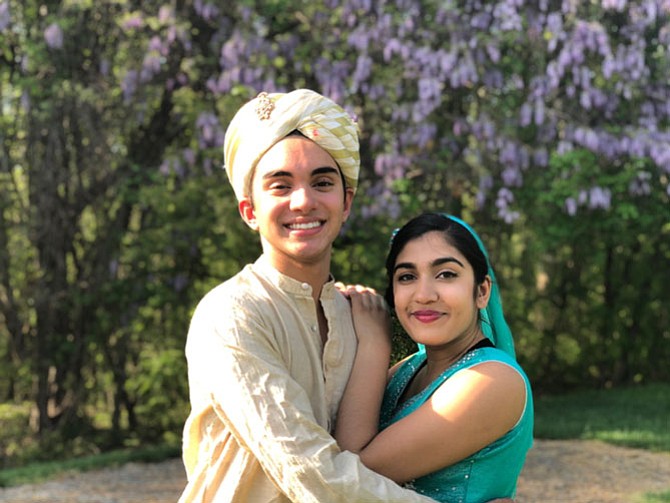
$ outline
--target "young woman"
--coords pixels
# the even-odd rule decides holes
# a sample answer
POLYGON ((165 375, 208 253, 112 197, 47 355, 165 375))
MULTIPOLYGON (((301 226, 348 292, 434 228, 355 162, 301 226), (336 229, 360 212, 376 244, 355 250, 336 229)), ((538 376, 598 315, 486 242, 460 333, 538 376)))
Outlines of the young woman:
POLYGON ((497 285, 484 248, 477 235, 461 220, 441 214, 424 214, 410 221, 393 236, 387 261, 388 287, 386 298, 406 332, 419 346, 419 350, 386 372, 390 353, 388 320, 379 297, 364 289, 352 287, 348 289, 359 346, 353 371, 339 412, 335 435, 341 448, 358 453, 366 466, 437 501, 472 503, 514 497, 518 477, 532 443, 533 419, 532 395, 529 380, 515 359, 511 334, 503 316, 497 285))

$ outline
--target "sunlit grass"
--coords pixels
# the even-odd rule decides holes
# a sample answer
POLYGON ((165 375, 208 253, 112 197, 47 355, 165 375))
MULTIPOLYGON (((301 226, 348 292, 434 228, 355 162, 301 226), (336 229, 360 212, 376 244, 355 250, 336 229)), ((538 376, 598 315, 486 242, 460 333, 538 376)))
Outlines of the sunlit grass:
POLYGON ((128 450, 120 450, 68 460, 31 463, 23 467, 0 470, 0 487, 8 487, 41 481, 50 478, 57 474, 68 472, 81 472, 111 466, 118 466, 131 462, 157 462, 180 455, 180 445, 162 445, 128 450))
MULTIPOLYGON (((620 446, 638 448, 654 451, 670 452, 670 390, 670 384, 655 384, 614 390, 592 390, 557 396, 550 396, 535 399, 536 418, 535 433, 536 438, 553 439, 586 439, 597 440, 620 446)), ((640 495, 634 503, 670 503, 670 481, 667 492, 640 495)))
POLYGON ((652 493, 641 496, 635 503, 670 503, 670 490, 662 493, 652 493))
MULTIPOLYGON (((585 391, 556 396, 535 397, 536 417, 535 437, 545 439, 593 439, 621 446, 641 448, 646 450, 670 452, 670 388, 670 384, 655 384, 635 387, 611 390, 585 391)), ((62 472, 91 470, 108 466, 116 466, 133 461, 155 462, 178 456, 181 449, 176 435, 173 442, 157 447, 136 447, 66 460, 28 463, 23 467, 0 470, 0 486, 10 486, 41 481, 62 472)), ((645 495, 637 503, 670 503, 670 486, 667 492, 645 495)), ((5 419, 15 416, 17 427, 27 419, 19 408, 4 408, 5 419)), ((16 442, 17 428, 8 428, 16 442)))
POLYGON ((620 446, 640 448, 649 450, 670 452, 670 384, 651 384, 643 386, 609 390, 590 390, 562 395, 536 398, 535 403, 536 417, 535 434, 536 438, 553 439, 587 439, 598 440, 620 446))

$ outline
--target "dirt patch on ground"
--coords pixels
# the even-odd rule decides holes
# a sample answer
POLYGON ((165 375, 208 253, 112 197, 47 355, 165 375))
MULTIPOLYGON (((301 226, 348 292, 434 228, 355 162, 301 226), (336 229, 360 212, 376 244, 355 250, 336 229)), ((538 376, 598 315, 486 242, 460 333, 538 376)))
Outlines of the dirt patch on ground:
POLYGON ((670 453, 652 453, 644 450, 623 448, 593 441, 544 441, 536 440, 534 448, 530 452, 519 482, 517 499, 518 503, 555 502, 604 503, 634 503, 640 494, 670 491, 670 453))
MULTIPOLYGON (((640 493, 670 491, 670 454, 622 448, 592 441, 552 441, 536 440, 520 478, 517 499, 518 503, 570 502, 575 503, 633 503, 640 493)), ((0 490, 0 501, 15 503, 176 503, 185 483, 185 476, 181 460, 175 459, 155 464, 131 463, 123 466, 79 474, 66 474, 48 482, 0 490)))

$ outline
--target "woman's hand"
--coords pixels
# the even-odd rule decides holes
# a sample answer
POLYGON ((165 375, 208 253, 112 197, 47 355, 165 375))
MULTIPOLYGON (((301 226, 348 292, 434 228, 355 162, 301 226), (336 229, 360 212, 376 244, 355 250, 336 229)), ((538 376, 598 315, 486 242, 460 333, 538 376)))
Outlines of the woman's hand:
POLYGON ((390 353, 391 347, 391 325, 388 307, 383 297, 372 288, 361 285, 345 285, 340 282, 335 285, 342 294, 349 299, 351 305, 353 322, 357 337, 360 345, 373 345, 390 353))
POLYGON ((344 285, 340 283, 336 286, 350 301, 354 326, 358 341, 356 357, 344 395, 341 401, 335 431, 335 437, 341 449, 357 453, 363 449, 377 433, 380 406, 385 387, 391 351, 390 318, 386 304, 382 296, 378 295, 374 289, 358 285, 344 285))

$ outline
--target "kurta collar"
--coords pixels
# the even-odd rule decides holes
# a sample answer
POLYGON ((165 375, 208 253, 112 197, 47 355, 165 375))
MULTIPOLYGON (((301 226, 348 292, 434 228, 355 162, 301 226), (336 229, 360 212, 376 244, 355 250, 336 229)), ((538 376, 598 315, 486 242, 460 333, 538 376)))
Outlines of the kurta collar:
MULTIPOLYGON (((312 287, 308 283, 299 281, 280 272, 271 265, 266 255, 262 254, 253 265, 253 269, 260 273, 278 288, 290 294, 300 297, 312 297, 312 287)), ((335 281, 331 273, 328 280, 322 288, 320 299, 332 299, 336 291, 334 285, 335 281)))

